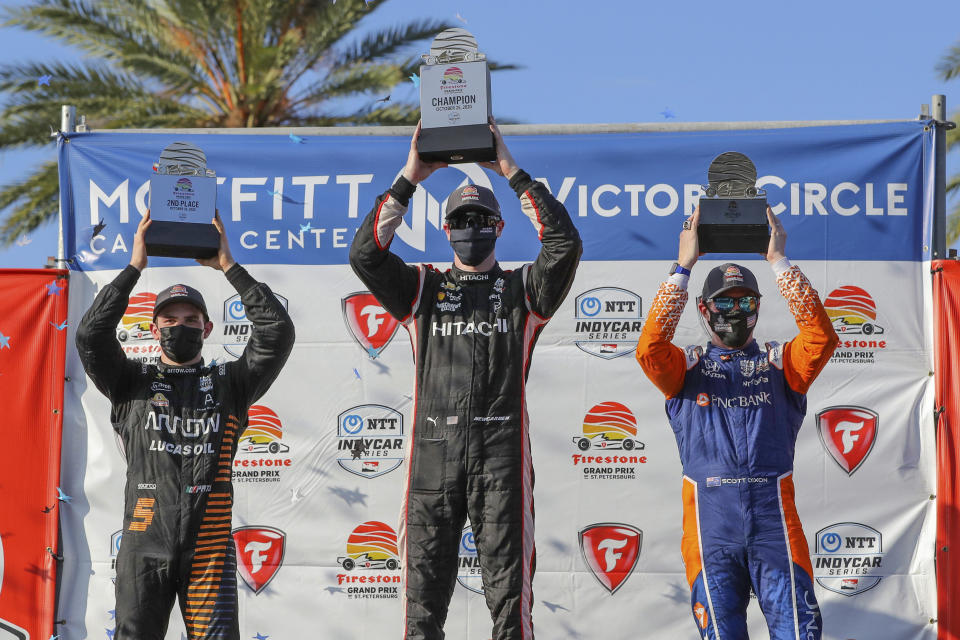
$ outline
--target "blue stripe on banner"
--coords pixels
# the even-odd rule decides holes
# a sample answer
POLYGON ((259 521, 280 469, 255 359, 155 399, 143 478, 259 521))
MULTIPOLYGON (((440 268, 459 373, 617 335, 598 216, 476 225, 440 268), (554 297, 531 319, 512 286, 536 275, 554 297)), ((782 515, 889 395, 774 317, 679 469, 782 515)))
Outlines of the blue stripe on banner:
MULTIPOLYGON (((544 181, 569 210, 584 239, 584 260, 673 260, 676 256, 677 238, 684 215, 693 210, 710 161, 721 152, 735 150, 748 154, 757 166, 760 183, 789 234, 788 251, 791 258, 813 260, 922 260, 928 258, 931 199, 925 197, 924 163, 933 147, 934 130, 923 121, 760 130, 511 136, 506 140, 522 168, 544 181)), ((127 264, 137 221, 146 209, 148 178, 162 148, 178 139, 195 143, 207 153, 208 165, 219 175, 218 204, 236 260, 249 264, 346 264, 350 240, 377 196, 389 187, 404 165, 409 140, 399 136, 305 136, 299 145, 285 135, 187 135, 163 133, 128 134, 97 132, 69 135, 69 143, 60 143, 61 189, 68 256, 76 256, 78 269, 115 269, 127 264), (107 226, 91 241, 94 225, 102 219, 107 226)), ((441 227, 445 196, 466 180, 494 188, 508 224, 496 250, 503 261, 533 260, 540 245, 506 180, 471 164, 437 171, 416 193, 392 249, 409 262, 450 261, 452 254, 441 227)), ((152 259, 151 265, 183 265, 183 260, 152 259)))

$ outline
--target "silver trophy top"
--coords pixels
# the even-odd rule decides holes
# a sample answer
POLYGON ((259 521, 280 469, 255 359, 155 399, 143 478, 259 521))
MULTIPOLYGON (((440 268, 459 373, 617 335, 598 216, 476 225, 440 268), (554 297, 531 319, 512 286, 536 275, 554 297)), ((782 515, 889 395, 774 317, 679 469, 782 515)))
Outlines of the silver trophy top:
POLYGON ((756 187, 757 173, 754 163, 743 153, 732 151, 728 151, 717 156, 711 163, 708 170, 708 185, 703 188, 707 197, 752 198, 765 195, 765 190, 756 187))
POLYGON ((181 175, 215 177, 215 172, 206 167, 206 157, 204 152, 194 144, 186 142, 174 142, 163 149, 158 160, 153 166, 155 173, 169 175, 181 175))
POLYGON ((486 55, 478 51, 478 45, 474 36, 463 28, 452 28, 443 31, 436 36, 432 42, 430 52, 421 56, 423 63, 429 65, 486 60, 486 55))

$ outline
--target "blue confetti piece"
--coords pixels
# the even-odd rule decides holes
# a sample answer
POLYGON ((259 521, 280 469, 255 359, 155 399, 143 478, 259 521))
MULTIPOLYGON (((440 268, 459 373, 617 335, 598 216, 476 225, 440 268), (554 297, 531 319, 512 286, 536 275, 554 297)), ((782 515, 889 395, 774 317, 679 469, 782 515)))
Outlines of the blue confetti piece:
POLYGON ((660 113, 664 118, 665 119, 669 119, 676 118, 675 114, 669 108, 665 108, 664 111, 660 112, 660 113))
POLYGON ((38 80, 38 86, 50 86, 50 82, 53 76, 46 74, 41 76, 38 80))
POLYGON ((361 377, 357 369, 355 368, 354 367, 353 371, 357 379, 361 379, 361 377))
POLYGON ((64 287, 59 286, 56 281, 53 281, 46 286, 47 290, 47 295, 59 295, 63 288, 64 287))
POLYGON ((420 88, 420 80, 419 75, 415 73, 411 75, 410 74, 409 78, 416 88, 420 88))
POLYGON ((64 502, 68 503, 72 500, 71 496, 65 494, 60 487, 57 487, 58 496, 58 500, 64 502))
POLYGON ((105 629, 106 633, 108 639, 112 639, 114 636, 116 630, 114 629, 105 629))
POLYGON ((261 635, 258 631, 257 633, 254 637, 253 636, 254 640, 266 640, 270 637, 266 635, 261 635))
POLYGON ((115 615, 116 615, 115 609, 113 610, 109 610, 108 613, 110 615, 110 619, 113 620, 115 619, 115 615))
POLYGON ((305 139, 292 133, 289 133, 289 138, 294 142, 299 144, 303 144, 305 139))
POLYGON ((68 321, 66 319, 64 322, 58 325, 51 321, 50 324, 56 328, 57 330, 61 330, 65 329, 68 325, 68 321))
POLYGON ((7 349, 11 348, 9 342, 11 336, 4 336, 0 331, 0 349, 7 348, 7 349))
POLYGON ((278 197, 282 198, 283 196, 282 192, 272 191, 274 190, 268 190, 268 194, 269 194, 274 197, 278 197))
POLYGON ((367 350, 368 353, 371 358, 376 359, 378 353, 377 349, 376 349, 372 347, 368 347, 367 350))
POLYGON ((300 225, 300 231, 302 232, 309 231, 311 228, 311 223, 308 222, 306 225, 300 225))
POLYGON ((61 635, 51 635, 49 640, 59 640, 60 636, 61 635))

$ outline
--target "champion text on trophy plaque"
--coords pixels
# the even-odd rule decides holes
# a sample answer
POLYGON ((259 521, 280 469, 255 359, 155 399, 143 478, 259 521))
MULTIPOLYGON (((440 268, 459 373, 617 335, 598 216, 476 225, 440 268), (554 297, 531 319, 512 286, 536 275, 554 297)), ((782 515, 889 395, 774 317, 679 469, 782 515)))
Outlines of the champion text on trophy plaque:
POLYGON ((149 195, 151 224, 146 233, 145 242, 148 255, 155 256, 193 258, 208 258, 216 255, 219 250, 219 233, 212 223, 216 207, 216 178, 214 172, 206 168, 206 157, 202 150, 192 144, 184 142, 174 142, 163 150, 158 161, 154 166, 155 173, 150 180, 149 195))
POLYGON ((766 213, 767 203, 765 191, 756 187, 757 172, 753 163, 745 154, 730 151, 720 154, 712 161, 708 170, 708 185, 704 188, 706 195, 699 200, 700 217, 698 227, 699 250, 704 253, 767 253, 770 235, 766 213))
POLYGON ((434 40, 429 54, 422 56, 424 63, 420 68, 421 133, 418 142, 419 157, 428 162, 437 161, 451 163, 496 160, 495 142, 487 120, 491 114, 490 91, 490 75, 485 55, 478 52, 476 40, 469 32, 459 27, 442 31, 434 40))

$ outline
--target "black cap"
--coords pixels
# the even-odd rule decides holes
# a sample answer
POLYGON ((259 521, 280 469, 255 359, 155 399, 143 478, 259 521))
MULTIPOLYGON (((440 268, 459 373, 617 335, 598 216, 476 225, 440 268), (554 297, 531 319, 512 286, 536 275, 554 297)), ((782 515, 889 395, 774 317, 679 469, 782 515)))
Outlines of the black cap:
POLYGON ((746 268, 733 263, 726 263, 711 270, 708 274, 703 286, 702 297, 704 301, 717 296, 729 290, 740 287, 749 289, 759 297, 761 296, 755 276, 746 268))
POLYGON ((457 213, 464 211, 476 211, 500 217, 501 213, 499 205, 492 191, 482 186, 468 184, 452 192, 447 200, 445 212, 445 219, 457 213))
POLYGON ((203 312, 205 320, 209 320, 206 306, 203 298, 199 291, 189 286, 182 284, 175 284, 161 291, 157 296, 153 313, 153 320, 155 321, 158 314, 165 307, 175 303, 182 302, 193 305, 203 312))

